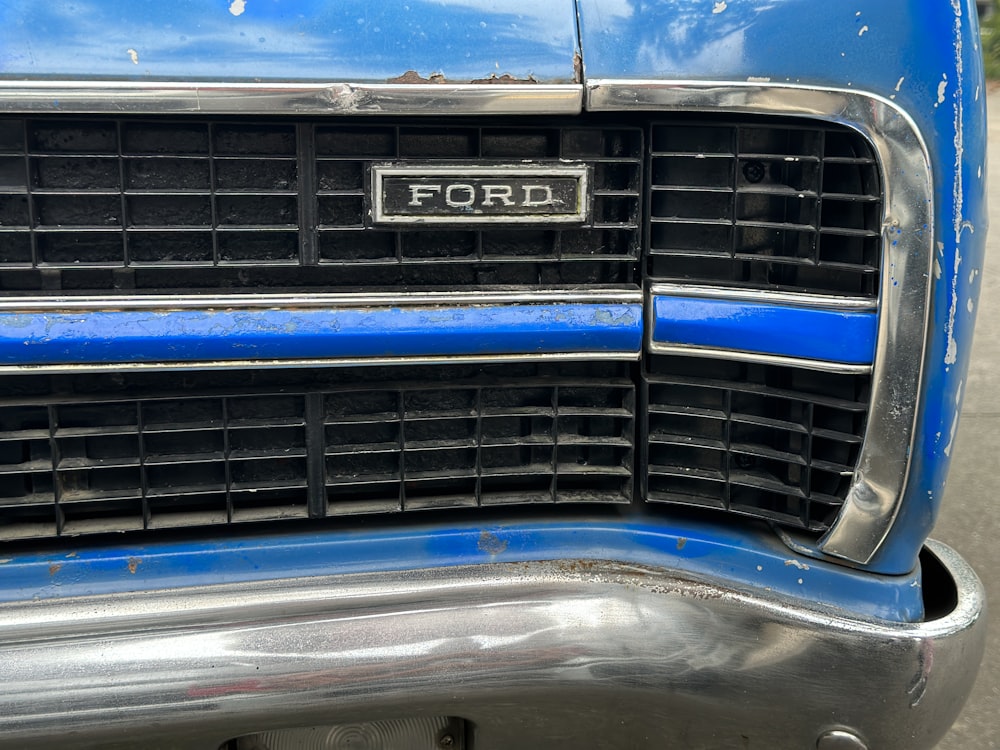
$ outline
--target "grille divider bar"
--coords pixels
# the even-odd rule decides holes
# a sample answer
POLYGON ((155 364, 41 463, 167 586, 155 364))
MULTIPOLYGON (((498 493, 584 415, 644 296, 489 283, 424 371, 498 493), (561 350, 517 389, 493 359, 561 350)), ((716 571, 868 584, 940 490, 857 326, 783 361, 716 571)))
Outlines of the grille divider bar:
POLYGON ((305 423, 306 473, 308 514, 310 518, 324 518, 327 513, 325 458, 325 425, 324 420, 325 402, 323 394, 319 392, 308 392, 304 398, 305 423))
POLYGON ((296 124, 297 174, 298 226, 300 261, 303 266, 317 266, 320 260, 318 230, 318 183, 316 137, 314 125, 308 122, 296 124))
POLYGON ((40 262, 37 233, 34 231, 37 223, 37 214, 32 187, 32 181, 31 158, 28 146, 28 122, 27 118, 22 123, 22 135, 24 146, 24 165, 25 187, 28 217, 29 235, 29 241, 31 253, 32 268, 39 268, 40 262))
POLYGON ((476 410, 475 441, 475 496, 477 505, 482 507, 482 500, 483 496, 482 491, 483 465, 482 459, 483 449, 483 419, 482 386, 476 386, 476 396, 475 406, 476 410))
POLYGON ((559 420, 559 402, 560 398, 559 394, 560 388, 558 384, 552 388, 552 408, 553 412, 552 425, 552 435, 553 441, 551 449, 552 453, 551 455, 552 477, 550 485, 550 492, 552 502, 558 502, 559 433, 560 429, 559 420))
POLYGON ((804 527, 809 528, 811 522, 812 510, 811 504, 812 490, 811 485, 812 479, 813 439, 814 403, 807 403, 805 411, 805 422, 806 432, 804 437, 805 443, 805 465, 802 469, 803 475, 802 485, 805 495, 805 500, 802 505, 802 520, 804 527))
POLYGON ((224 471, 225 497, 227 523, 232 523, 234 512, 232 493, 232 475, 231 471, 232 465, 230 460, 231 448, 231 442, 229 412, 229 398, 223 397, 221 400, 221 405, 223 437, 224 471))
MULTIPOLYGON (((120 225, 123 259, 123 263, 126 270, 131 265, 130 258, 130 246, 128 234, 129 221, 125 158, 123 150, 122 120, 116 120, 116 151, 120 193, 120 225)), ((148 520, 144 510, 144 522, 148 520)))
MULTIPOLYGON (((65 522, 64 515, 61 507, 62 491, 62 485, 59 472, 60 452, 58 441, 56 435, 58 428, 58 409, 56 405, 52 404, 47 406, 47 414, 49 425, 49 442, 52 466, 52 487, 54 504, 56 536, 61 536, 64 530, 65 522)), ((35 491, 34 482, 32 482, 32 491, 35 491)))
POLYGON ((724 433, 725 459, 723 463, 724 473, 724 481, 723 498, 724 506, 727 511, 731 509, 731 500, 732 494, 731 475, 732 463, 735 459, 732 449, 732 428, 733 424, 732 405, 732 391, 727 389, 724 393, 724 403, 725 421, 723 427, 724 433))
POLYGON ((215 152, 216 123, 208 123, 208 134, 207 148, 208 154, 210 203, 211 219, 211 228, 210 232, 212 249, 212 266, 219 267, 221 260, 219 246, 219 239, 217 229, 219 225, 216 189, 217 185, 217 174, 215 152))
POLYGON ((144 424, 143 401, 136 401, 136 417, 138 452, 140 483, 140 491, 143 522, 143 528, 149 528, 152 520, 152 514, 149 505, 149 483, 146 466, 147 461, 144 424))
MULTIPOLYGON (((730 244, 729 257, 734 260, 738 254, 738 234, 737 230, 739 213, 738 209, 739 197, 739 167, 741 155, 739 147, 741 128, 737 125, 731 129, 731 140, 729 160, 730 166, 731 191, 730 196, 730 244)), ((728 470, 727 468, 725 498, 726 508, 729 509, 729 491, 728 470)))
POLYGON ((813 236, 813 261, 819 266, 821 259, 821 245, 823 238, 822 210, 824 190, 823 189, 824 169, 826 154, 826 130, 820 130, 819 139, 817 175, 815 210, 815 226, 817 230, 813 236))
POLYGON ((398 483, 399 488, 398 493, 398 506, 401 511, 406 511, 406 454, 405 425, 406 389, 400 388, 397 394, 397 407, 399 427, 397 439, 399 445, 397 469, 399 478, 398 483))

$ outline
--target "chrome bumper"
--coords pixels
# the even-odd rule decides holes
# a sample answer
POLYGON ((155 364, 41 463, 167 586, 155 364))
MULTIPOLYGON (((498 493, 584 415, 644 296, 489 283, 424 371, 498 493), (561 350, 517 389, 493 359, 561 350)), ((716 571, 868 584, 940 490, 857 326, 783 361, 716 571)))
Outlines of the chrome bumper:
POLYGON ((268 729, 431 715, 465 718, 474 750, 521 748, 725 747, 812 748, 826 731, 849 730, 871 748, 929 748, 945 733, 970 691, 984 647, 985 603, 981 584, 966 563, 946 546, 930 542, 930 549, 952 581, 957 597, 948 613, 924 623, 902 624, 853 617, 842 610, 804 607, 789 600, 728 588, 717 582, 687 580, 665 570, 602 562, 502 563, 384 575, 361 574, 0 606, 0 744, 4 747, 216 748, 228 738, 268 729))

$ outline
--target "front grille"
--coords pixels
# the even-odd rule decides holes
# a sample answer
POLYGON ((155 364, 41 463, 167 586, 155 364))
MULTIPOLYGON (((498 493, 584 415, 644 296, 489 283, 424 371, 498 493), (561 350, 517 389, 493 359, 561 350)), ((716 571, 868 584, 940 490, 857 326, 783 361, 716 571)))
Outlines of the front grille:
POLYGON ((766 123, 670 123, 654 123, 651 128, 649 242, 646 272, 650 280, 732 285, 756 288, 841 294, 877 298, 881 247, 882 200, 877 164, 870 147, 860 135, 842 128, 766 123))
POLYGON ((819 532, 828 529, 844 500, 862 443, 869 400, 870 376, 824 373, 800 368, 683 357, 652 356, 646 361, 644 410, 646 459, 645 496, 649 501, 715 508, 819 532))
POLYGON ((554 365, 459 366, 309 371, 170 375, 13 377, 3 380, 0 415, 0 537, 8 539, 342 515, 516 504, 591 502, 622 503, 632 500, 635 387, 627 365, 611 363, 569 364, 554 365))
POLYGON ((643 130, 629 127, 550 126, 522 121, 487 127, 476 125, 418 126, 387 121, 331 124, 330 120, 168 120, 40 118, 0 120, 0 293, 63 291, 98 293, 142 291, 214 293, 243 290, 421 286, 451 289, 472 286, 610 284, 635 283, 639 249, 643 130), (402 231, 372 227, 366 193, 370 164, 389 161, 461 164, 557 163, 561 159, 590 166, 595 186, 591 217, 585 225, 448 230, 410 229, 402 231))
MULTIPOLYGON (((882 201, 878 163, 864 138, 844 128, 801 122, 678 118, 653 123, 637 115, 626 124, 596 118, 558 127, 525 118, 484 126, 454 122, 421 126, 386 120, 178 120, 19 118, 0 119, 0 294, 172 292, 211 293, 275 289, 468 288, 552 285, 563 289, 644 280, 878 298, 882 201), (383 162, 556 163, 560 159, 587 163, 596 189, 587 226, 511 228, 503 225, 448 229, 374 227, 365 195, 370 165, 383 162)), ((641 364, 602 363, 364 368, 255 372, 8 377, 0 382, 0 539, 419 510, 561 503, 631 503, 651 513, 667 505, 694 506, 771 521, 819 534, 831 526, 847 494, 866 428, 871 376, 822 373, 802 368, 646 353, 641 364)))

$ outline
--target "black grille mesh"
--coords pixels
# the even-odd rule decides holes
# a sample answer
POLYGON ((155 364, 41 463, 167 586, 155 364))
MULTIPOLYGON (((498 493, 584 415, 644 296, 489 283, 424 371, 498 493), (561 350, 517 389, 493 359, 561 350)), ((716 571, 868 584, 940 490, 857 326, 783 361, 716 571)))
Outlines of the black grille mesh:
POLYGON ((632 493, 635 387, 626 364, 592 364, 423 367, 419 368, 177 375, 5 378, 0 416, 0 539, 250 521, 494 505, 566 502, 630 502, 632 493))
POLYGON ((646 271, 650 279, 856 295, 877 297, 882 211, 880 182, 875 157, 863 137, 844 129, 778 124, 654 123, 651 128, 650 167, 650 245, 646 271))
POLYGON ((273 288, 511 285, 634 283, 639 254, 642 129, 620 127, 556 127, 526 123, 503 126, 417 126, 386 123, 330 124, 326 121, 146 120, 124 119, 0 118, 0 291, 230 290, 273 288), (472 229, 463 231, 377 229, 371 226, 365 192, 370 164, 388 159, 453 164, 574 161, 592 166, 595 187, 590 221, 580 226, 472 229))
POLYGON ((869 398, 869 376, 824 373, 798 368, 697 358, 654 356, 648 359, 645 383, 646 498, 650 501, 717 508, 816 531, 828 528, 843 500, 854 470, 863 437, 869 398))

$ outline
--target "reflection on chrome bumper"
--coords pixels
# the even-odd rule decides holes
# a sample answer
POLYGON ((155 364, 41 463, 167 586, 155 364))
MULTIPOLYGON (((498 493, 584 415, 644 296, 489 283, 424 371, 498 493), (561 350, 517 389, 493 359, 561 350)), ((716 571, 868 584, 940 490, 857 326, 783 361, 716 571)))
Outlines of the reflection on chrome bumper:
POLYGON ((873 748, 929 748, 946 731, 971 687, 983 649, 985 604, 981 585, 971 570, 949 547, 930 545, 957 588, 957 603, 949 613, 925 623, 903 624, 853 617, 842 610, 803 607, 788 600, 680 578, 669 571, 603 562, 509 563, 438 569, 386 576, 364 575, 231 585, 133 595, 0 606, 1 744, 6 747, 175 747, 215 749, 228 738, 269 729, 417 716, 455 716, 467 720, 474 750, 541 747, 815 747, 820 734, 849 729, 873 748))

